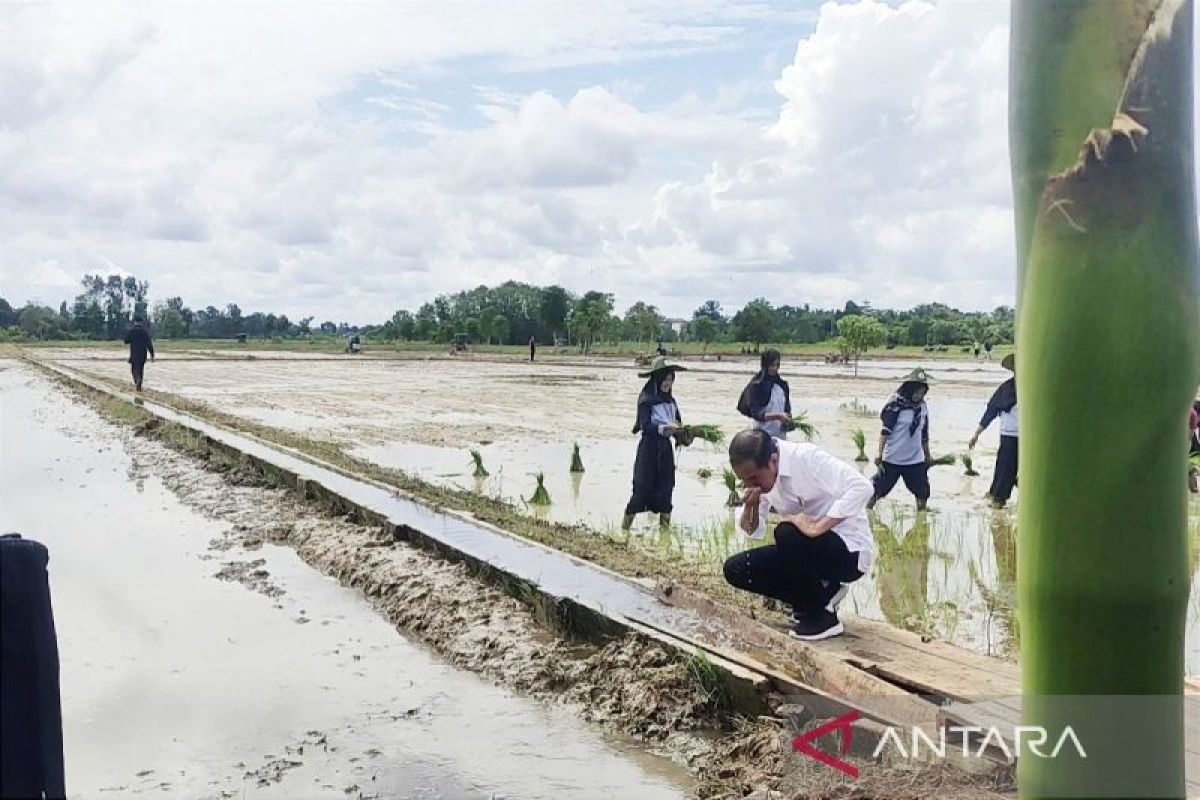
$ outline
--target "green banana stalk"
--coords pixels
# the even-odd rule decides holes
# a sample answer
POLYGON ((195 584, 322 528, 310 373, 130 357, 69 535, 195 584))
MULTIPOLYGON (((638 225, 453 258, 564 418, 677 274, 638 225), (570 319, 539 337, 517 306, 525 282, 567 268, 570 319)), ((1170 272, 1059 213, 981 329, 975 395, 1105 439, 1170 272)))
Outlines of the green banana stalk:
POLYGON ((1021 423, 1018 587, 1025 725, 1045 726, 1053 741, 1067 724, 1089 751, 1085 761, 1071 747, 1053 759, 1021 756, 1017 765, 1022 798, 1054 796, 1185 796, 1182 699, 1185 611, 1188 591, 1185 487, 1179 469, 1185 443, 1179 432, 1200 375, 1200 308, 1192 117, 1192 0, 1014 0, 1012 7, 1009 116, 1018 264, 1018 350, 1021 354, 1021 423), (1116 711, 1103 697, 1139 695, 1140 714, 1116 711), (1085 706, 1063 700, 1066 695, 1087 696, 1085 706))

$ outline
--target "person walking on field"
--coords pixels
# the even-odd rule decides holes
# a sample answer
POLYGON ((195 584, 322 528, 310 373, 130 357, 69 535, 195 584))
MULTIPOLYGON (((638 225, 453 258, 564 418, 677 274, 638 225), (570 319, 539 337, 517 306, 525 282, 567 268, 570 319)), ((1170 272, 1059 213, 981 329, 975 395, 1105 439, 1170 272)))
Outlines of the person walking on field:
POLYGON ((838 605, 847 594, 848 586, 869 571, 876 549, 865 511, 874 491, 870 482, 850 466, 815 445, 776 439, 760 428, 737 433, 729 448, 730 465, 746 487, 738 526, 752 539, 766 535, 768 511, 774 510, 782 519, 774 529, 774 543, 752 548, 729 557, 722 567, 726 581, 736 588, 779 600, 791 606, 791 635, 802 640, 821 640, 842 634, 843 627, 837 616, 838 605))
POLYGON ((875 460, 878 470, 874 478, 874 496, 867 507, 872 508, 881 499, 887 496, 900 478, 915 498, 918 512, 925 509, 930 495, 928 472, 931 459, 929 447, 929 411, 925 400, 931 379, 923 368, 917 368, 904 378, 900 386, 885 405, 881 413, 882 428, 878 443, 878 453, 875 460))
POLYGON ((738 412, 756 421, 754 427, 765 431, 775 438, 786 439, 791 420, 790 390, 788 384, 779 376, 781 359, 780 351, 773 349, 768 349, 761 354, 760 371, 744 388, 737 406, 738 412))
POLYGON ((653 362, 650 370, 638 376, 648 379, 639 395, 637 403, 637 417, 632 433, 641 434, 634 465, 631 497, 624 511, 622 529, 629 531, 636 514, 647 511, 658 513, 661 528, 668 528, 673 507, 673 494, 675 480, 674 442, 687 446, 693 441, 690 432, 682 425, 680 411, 673 394, 674 377, 677 372, 686 371, 686 367, 669 364, 661 356, 653 362))
POLYGON ((1001 384, 992 395, 976 430, 968 442, 968 449, 973 450, 979 437, 995 418, 1000 418, 1000 444, 996 459, 992 484, 986 494, 995 508, 1003 507, 1009 499, 1018 479, 1018 443, 1019 431, 1017 409, 1017 393, 1015 369, 1015 354, 1008 354, 1001 362, 1003 367, 1013 372, 1013 376, 1001 384))
POLYGON ((141 319, 136 318, 124 338, 124 343, 129 345, 130 349, 128 361, 131 366, 132 376, 136 391, 142 391, 145 364, 148 356, 152 362, 155 357, 154 346, 149 332, 145 327, 141 319))
POLYGON ((528 343, 529 345, 529 359, 531 363, 535 360, 536 348, 536 340, 535 336, 531 336, 528 343))

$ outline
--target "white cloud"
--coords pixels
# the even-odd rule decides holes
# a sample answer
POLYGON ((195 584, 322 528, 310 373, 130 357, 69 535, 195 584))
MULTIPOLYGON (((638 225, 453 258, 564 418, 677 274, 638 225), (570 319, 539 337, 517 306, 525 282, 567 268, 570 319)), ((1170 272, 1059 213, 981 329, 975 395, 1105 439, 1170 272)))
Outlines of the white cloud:
POLYGON ((223 304, 369 322, 446 291, 509 278, 615 291, 622 303, 647 298, 680 315, 712 296, 731 308, 758 294, 783 302, 839 305, 849 298, 898 307, 935 298, 973 308, 1012 302, 1013 247, 1006 138, 1007 3, 828 3, 805 29, 789 8, 697 1, 653 8, 614 3, 305 4, 284 15, 271 4, 0 6, 0 266, 9 300, 70 298, 74 276, 112 261, 151 281, 154 297, 180 294, 192 305, 223 304), (730 81, 716 67, 665 101, 651 77, 683 54, 726 53, 749 30, 791 24, 799 40, 790 64, 762 52, 744 56, 754 68, 730 81), (773 87, 776 105, 765 108, 760 98, 773 87))

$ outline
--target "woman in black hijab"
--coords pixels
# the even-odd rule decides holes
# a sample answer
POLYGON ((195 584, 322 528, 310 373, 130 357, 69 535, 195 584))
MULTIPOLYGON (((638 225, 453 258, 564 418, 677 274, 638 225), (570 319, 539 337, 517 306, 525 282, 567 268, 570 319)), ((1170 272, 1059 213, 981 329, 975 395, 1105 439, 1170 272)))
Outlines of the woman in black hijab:
POLYGON ((687 370, 680 366, 667 364, 664 358, 657 358, 649 372, 638 374, 648 379, 638 397, 636 421, 632 433, 641 434, 634 466, 631 497, 625 509, 622 526, 624 530, 630 530, 635 514, 647 511, 658 513, 661 528, 669 527, 675 478, 674 441, 678 440, 680 444, 690 444, 690 438, 681 422, 681 413, 672 393, 675 372, 687 370))
POLYGON ((993 393, 975 432, 968 443, 968 449, 974 449, 980 435, 998 417, 1000 421, 999 449, 997 453, 992 483, 986 495, 995 508, 1004 507, 1018 481, 1019 430, 1017 408, 1017 389, 1015 369, 1015 354, 1009 354, 1002 360, 1002 366, 1012 372, 1013 376, 1001 384, 993 393))
POLYGON ((781 356, 777 349, 767 349, 761 354, 760 371, 745 387, 738 403, 738 411, 754 420, 754 427, 765 431, 774 438, 785 439, 791 424, 790 390, 788 384, 779 375, 781 356))

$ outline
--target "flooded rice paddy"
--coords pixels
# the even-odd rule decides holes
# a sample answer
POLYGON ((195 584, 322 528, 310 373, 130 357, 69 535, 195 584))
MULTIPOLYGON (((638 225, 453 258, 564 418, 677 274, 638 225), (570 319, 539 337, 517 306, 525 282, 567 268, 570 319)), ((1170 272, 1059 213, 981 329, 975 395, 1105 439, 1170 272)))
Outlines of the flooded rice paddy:
MULTIPOLYGON (((152 443, 134 443, 29 368, 0 360, 0 425, 4 457, 0 461, 0 531, 18 531, 47 545, 60 655, 68 791, 72 797, 173 796, 202 797, 683 797, 692 791, 685 769, 581 722, 572 712, 521 697, 448 664, 421 644, 405 639, 358 594, 307 567, 292 548, 231 538, 231 523, 200 513, 164 482, 152 443)), ((221 485, 214 491, 227 495, 237 491, 221 485)))
MULTIPOLYGON (((534 363, 500 359, 448 359, 440 356, 287 358, 283 353, 251 354, 254 358, 207 357, 203 354, 168 355, 147 367, 147 386, 201 401, 222 411, 338 444, 350 453, 439 483, 506 499, 531 513, 616 536, 628 494, 637 440, 630 432, 640 380, 628 360, 568 359, 534 363), (542 471, 553 504, 545 508, 526 504, 542 471), (490 476, 474 478, 470 450, 479 450, 490 476), (573 475, 569 469, 573 444, 580 446, 585 472, 573 475)), ((995 511, 984 500, 998 443, 995 423, 973 453, 977 477, 967 477, 961 464, 932 468, 930 512, 918 515, 902 484, 871 516, 879 555, 871 575, 856 583, 845 604, 850 611, 995 656, 1015 659, 1020 645, 1014 610, 1016 554, 1015 506, 995 511)), ((807 361, 784 362, 795 409, 805 411, 820 433, 816 442, 852 464, 856 451, 850 432, 861 427, 873 455, 880 407, 913 361, 864 361, 857 379, 847 367, 807 361)), ((712 563, 714 570, 727 555, 748 546, 727 509, 723 450, 700 442, 678 452, 675 509, 670 532, 661 533, 651 515, 643 515, 632 533, 651 545, 712 563)), ((994 362, 939 361, 928 366, 937 381, 929 395, 932 453, 961 455, 994 386, 1009 375, 994 362)), ((692 370, 678 376, 675 390, 685 422, 718 424, 729 434, 746 426, 734 407, 742 386, 756 368, 756 358, 687 362, 692 370)), ((116 351, 59 351, 43 354, 98 376, 125 379, 127 367, 116 351)), ((1187 668, 1200 674, 1200 592, 1194 580, 1188 612, 1187 668)), ((1195 577, 1200 533, 1200 501, 1190 500, 1192 541, 1190 564, 1195 577)), ((869 478, 874 466, 857 464, 869 478)))

